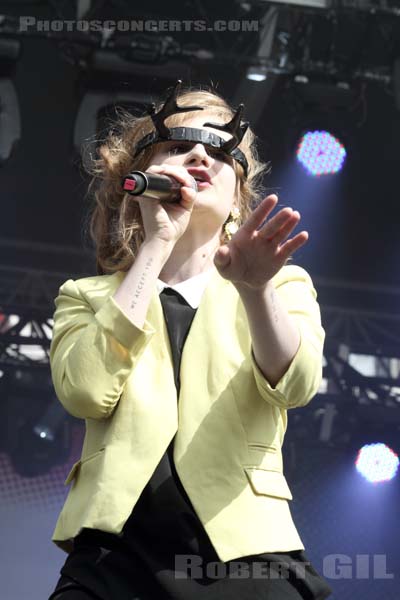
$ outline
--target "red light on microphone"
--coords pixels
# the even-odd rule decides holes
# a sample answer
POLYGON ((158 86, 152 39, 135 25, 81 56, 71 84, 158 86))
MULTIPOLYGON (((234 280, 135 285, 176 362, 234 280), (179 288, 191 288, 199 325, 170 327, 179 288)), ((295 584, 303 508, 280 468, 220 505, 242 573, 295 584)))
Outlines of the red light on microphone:
POLYGON ((135 188, 137 183, 136 180, 128 178, 125 178, 123 186, 123 189, 127 191, 133 191, 135 188))

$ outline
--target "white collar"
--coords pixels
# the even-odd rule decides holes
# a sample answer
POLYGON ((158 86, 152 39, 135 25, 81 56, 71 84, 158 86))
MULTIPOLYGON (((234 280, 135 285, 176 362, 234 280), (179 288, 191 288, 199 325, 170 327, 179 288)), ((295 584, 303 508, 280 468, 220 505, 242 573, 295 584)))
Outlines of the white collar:
POLYGON ((171 287, 177 291, 182 295, 192 308, 198 308, 201 298, 213 271, 213 266, 211 268, 201 273, 179 283, 171 285, 167 284, 159 279, 157 281, 157 286, 159 295, 163 289, 167 287, 171 287))

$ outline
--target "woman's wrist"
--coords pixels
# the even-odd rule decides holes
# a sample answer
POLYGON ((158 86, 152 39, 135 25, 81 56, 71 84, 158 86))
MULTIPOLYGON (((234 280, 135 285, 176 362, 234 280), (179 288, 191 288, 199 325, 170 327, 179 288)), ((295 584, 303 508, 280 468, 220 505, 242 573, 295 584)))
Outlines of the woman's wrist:
POLYGON ((155 252, 160 251, 161 255, 165 255, 168 258, 172 251, 174 247, 174 243, 158 238, 153 237, 153 238, 145 239, 142 243, 141 248, 150 249, 155 252))
POLYGON ((145 321, 151 299, 154 293, 158 276, 164 265, 168 259, 172 250, 172 246, 161 240, 151 239, 143 242, 133 263, 121 284, 114 294, 114 300, 137 327, 142 328, 145 321))
POLYGON ((260 297, 265 295, 270 290, 274 287, 271 279, 259 287, 251 286, 244 283, 238 283, 232 282, 234 286, 242 298, 243 297, 252 297, 256 296, 260 297))

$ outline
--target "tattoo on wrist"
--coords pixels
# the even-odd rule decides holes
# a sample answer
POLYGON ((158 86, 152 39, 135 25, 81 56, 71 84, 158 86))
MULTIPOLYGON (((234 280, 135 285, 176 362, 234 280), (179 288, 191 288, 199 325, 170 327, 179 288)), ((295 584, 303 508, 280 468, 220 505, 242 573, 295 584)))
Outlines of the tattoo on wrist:
POLYGON ((153 262, 153 258, 150 257, 147 261, 145 265, 145 269, 140 278, 135 291, 133 295, 133 298, 131 302, 130 307, 132 309, 135 307, 140 296, 140 294, 144 286, 147 274, 147 272, 150 268, 153 262))
POLYGON ((279 320, 278 311, 276 303, 275 290, 271 290, 270 299, 271 297, 272 309, 272 313, 274 322, 277 323, 279 320))

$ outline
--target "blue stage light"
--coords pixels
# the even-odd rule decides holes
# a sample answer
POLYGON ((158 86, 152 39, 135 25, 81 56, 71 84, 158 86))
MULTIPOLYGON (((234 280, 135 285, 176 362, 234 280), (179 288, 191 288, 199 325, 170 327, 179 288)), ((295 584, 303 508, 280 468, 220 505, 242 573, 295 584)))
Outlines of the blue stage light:
POLYGON ((309 131, 303 135, 298 146, 297 153, 298 160, 311 175, 318 176, 336 173, 342 168, 346 155, 346 151, 342 143, 330 133, 326 131, 309 131))
POLYGON ((364 445, 359 451, 355 464, 357 469, 364 478, 369 482, 376 483, 391 480, 396 474, 399 464, 399 458, 397 454, 386 445, 382 443, 374 443, 372 444, 364 445))

